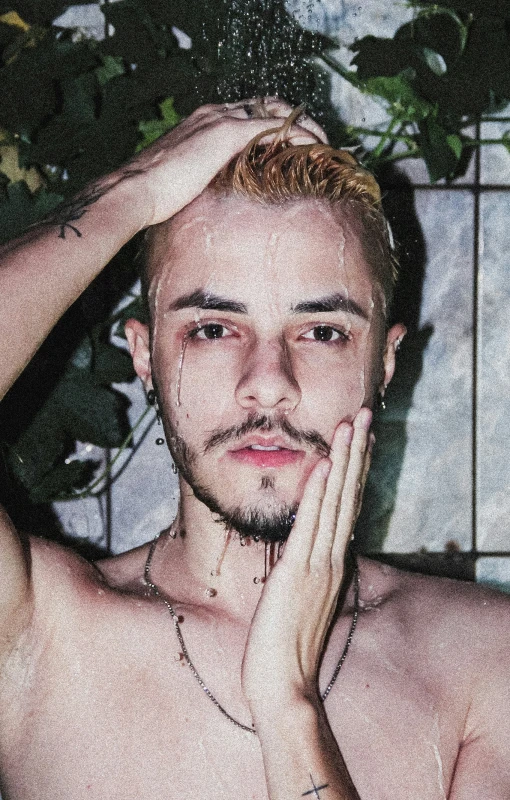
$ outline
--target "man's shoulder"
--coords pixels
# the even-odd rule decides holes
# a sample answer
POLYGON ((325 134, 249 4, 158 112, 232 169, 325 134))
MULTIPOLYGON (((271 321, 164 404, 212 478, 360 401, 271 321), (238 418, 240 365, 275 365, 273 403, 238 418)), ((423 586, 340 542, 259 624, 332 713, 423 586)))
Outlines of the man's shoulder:
POLYGON ((115 577, 123 571, 116 563, 124 564, 128 554, 110 558, 95 563, 85 558, 76 550, 70 547, 38 537, 29 537, 30 547, 31 575, 36 617, 39 611, 43 611, 44 616, 48 621, 54 611, 60 623, 65 623, 65 614, 72 615, 73 611, 79 615, 83 614, 88 606, 93 605, 97 599, 107 596, 120 599, 123 587, 119 590, 120 580, 116 581, 115 577), (110 565, 103 569, 102 564, 110 565))
MULTIPOLYGON (((403 627, 409 639, 419 640, 423 645, 466 657, 475 667, 489 655, 493 658, 505 654, 507 664, 510 657, 510 596, 494 589, 466 581, 409 572, 369 559, 362 559, 361 573, 365 564, 368 581, 368 604, 371 593, 385 598, 392 614, 403 627)), ((361 599, 365 597, 362 586, 361 599)))

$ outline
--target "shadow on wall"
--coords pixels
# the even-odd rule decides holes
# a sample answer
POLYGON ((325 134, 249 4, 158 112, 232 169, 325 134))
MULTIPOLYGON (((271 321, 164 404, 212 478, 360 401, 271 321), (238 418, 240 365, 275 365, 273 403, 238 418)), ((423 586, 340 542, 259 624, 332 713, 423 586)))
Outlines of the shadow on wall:
POLYGON ((356 550, 367 553, 381 551, 388 532, 394 505, 407 442, 407 417, 413 401, 414 390, 422 372, 424 354, 433 331, 432 326, 419 327, 420 314, 426 259, 425 242, 415 210, 414 191, 409 179, 395 170, 379 176, 383 190, 385 211, 392 227, 393 234, 399 250, 400 266, 400 277, 396 292, 390 323, 400 321, 406 325, 408 332, 398 356, 396 373, 385 397, 386 409, 377 411, 374 421, 376 444, 362 508, 356 531, 356 550))

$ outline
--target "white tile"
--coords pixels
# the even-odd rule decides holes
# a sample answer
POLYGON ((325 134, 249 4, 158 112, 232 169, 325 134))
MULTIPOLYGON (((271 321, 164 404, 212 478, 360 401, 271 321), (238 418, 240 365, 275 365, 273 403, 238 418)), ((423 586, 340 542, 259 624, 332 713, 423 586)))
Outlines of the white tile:
POLYGON ((508 312, 510 301, 509 261, 510 247, 510 227, 507 222, 510 206, 510 193, 504 192, 482 194, 481 200, 482 234, 480 262, 478 346, 479 352, 478 377, 478 418, 477 425, 478 453, 477 476, 478 511, 478 547, 483 550, 510 550, 510 438, 509 431, 510 409, 510 317, 508 312))
POLYGON ((506 592, 510 592, 510 558, 487 557, 478 559, 476 566, 476 579, 478 583, 484 584, 506 592))
MULTIPOLYGON (((161 530, 171 523, 176 513, 178 501, 178 482, 171 469, 172 461, 166 444, 162 446, 155 445, 155 439, 165 436, 161 428, 155 422, 155 412, 151 409, 147 418, 134 440, 138 444, 144 431, 148 431, 127 468, 113 485, 111 490, 113 515, 112 526, 112 552, 122 552, 138 545, 152 538, 161 530)), ((133 423, 137 420, 146 407, 146 400, 140 382, 121 387, 132 400, 130 416, 133 423)))
MULTIPOLYGON (((484 184, 510 185, 510 152, 503 144, 496 144, 494 145, 484 145, 481 149, 481 183, 484 184)), ((481 124, 481 137, 488 140, 499 139, 506 133, 510 136, 510 122, 492 122, 481 124)), ((507 114, 510 119, 510 105, 507 110, 507 114)))
POLYGON ((370 492, 376 496, 379 508, 365 509, 363 518, 365 549, 381 549, 387 552, 441 551, 451 542, 461 549, 469 549, 471 544, 472 360, 472 307, 473 303, 472 248, 473 199, 469 192, 417 191, 417 209, 427 246, 427 260, 419 324, 426 347, 422 355, 416 345, 421 335, 416 333, 403 348, 399 361, 396 391, 388 392, 388 410, 383 413, 370 492), (420 376, 415 386, 406 381, 405 370, 420 376))

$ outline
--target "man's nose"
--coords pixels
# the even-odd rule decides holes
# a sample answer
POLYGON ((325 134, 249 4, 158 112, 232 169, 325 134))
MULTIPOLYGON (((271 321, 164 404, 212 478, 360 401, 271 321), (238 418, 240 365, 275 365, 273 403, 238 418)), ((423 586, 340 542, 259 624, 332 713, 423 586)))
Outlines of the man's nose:
POLYGON ((236 400, 244 408, 254 410, 267 410, 292 411, 298 404, 301 398, 301 391, 294 375, 290 355, 284 341, 258 343, 254 346, 243 366, 243 373, 236 390, 236 400))

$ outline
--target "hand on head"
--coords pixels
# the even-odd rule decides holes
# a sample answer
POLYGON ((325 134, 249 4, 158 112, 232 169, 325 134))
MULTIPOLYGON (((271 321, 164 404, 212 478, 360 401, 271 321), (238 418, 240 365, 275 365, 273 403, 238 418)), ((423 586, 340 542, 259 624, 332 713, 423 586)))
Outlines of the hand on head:
MULTIPOLYGON (((140 209, 141 221, 140 229, 165 221, 176 214, 200 194, 220 170, 255 137, 268 130, 268 136, 276 136, 288 122, 293 110, 291 106, 279 98, 256 99, 220 105, 206 105, 199 108, 177 126, 135 157, 122 171, 124 177, 132 183, 135 197, 140 209)), ((318 124, 301 112, 284 133, 293 144, 327 143, 327 137, 318 124)))

